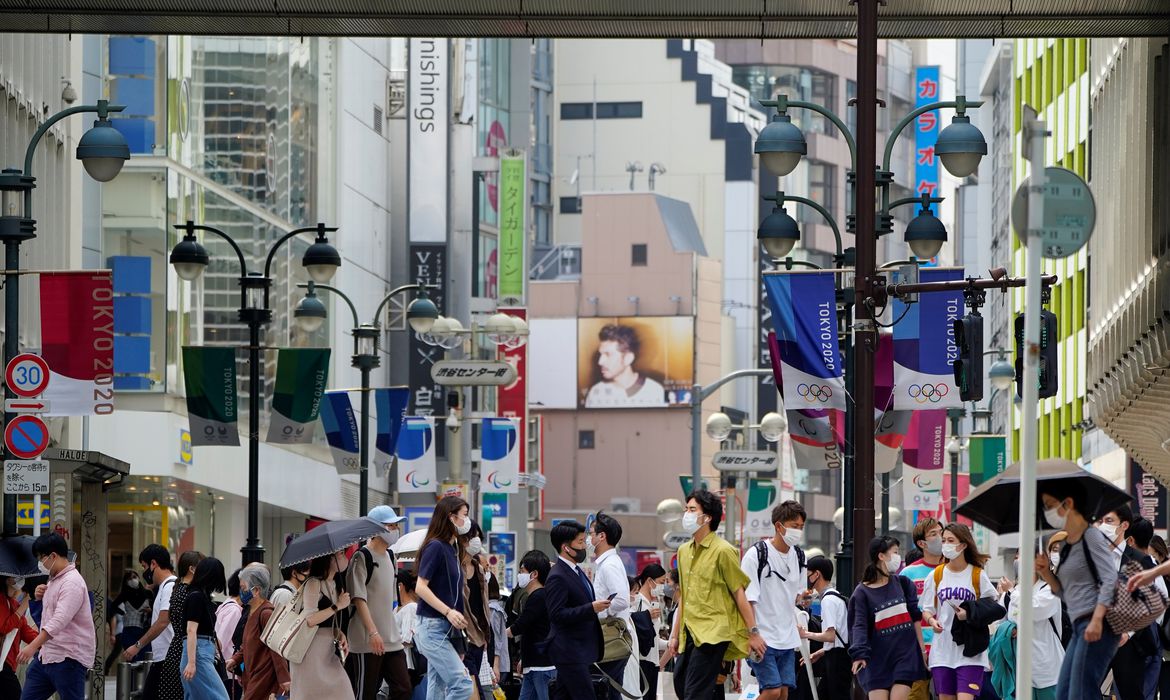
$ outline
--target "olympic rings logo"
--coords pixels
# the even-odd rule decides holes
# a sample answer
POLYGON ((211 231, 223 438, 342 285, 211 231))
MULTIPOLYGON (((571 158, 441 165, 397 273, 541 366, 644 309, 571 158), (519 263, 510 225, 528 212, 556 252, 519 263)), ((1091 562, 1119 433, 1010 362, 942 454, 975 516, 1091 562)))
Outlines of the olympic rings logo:
POLYGON ((933 403, 939 403, 949 392, 949 385, 944 384, 914 384, 909 387, 908 391, 908 395, 918 403, 923 404, 928 402, 933 403))
POLYGON ((807 384, 799 384, 797 390, 798 394, 808 402, 811 403, 818 401, 824 403, 828 401, 833 395, 831 387, 827 385, 807 384))

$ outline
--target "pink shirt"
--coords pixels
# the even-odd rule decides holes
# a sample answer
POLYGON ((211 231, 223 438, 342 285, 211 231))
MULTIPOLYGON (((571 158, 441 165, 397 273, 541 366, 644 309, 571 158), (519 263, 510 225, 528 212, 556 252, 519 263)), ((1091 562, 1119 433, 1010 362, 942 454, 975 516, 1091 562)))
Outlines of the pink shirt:
POLYGON ((86 667, 92 666, 96 652, 95 630, 86 583, 73 564, 69 564, 49 580, 43 597, 42 628, 50 637, 41 648, 39 654, 42 664, 58 663, 71 658, 86 667))

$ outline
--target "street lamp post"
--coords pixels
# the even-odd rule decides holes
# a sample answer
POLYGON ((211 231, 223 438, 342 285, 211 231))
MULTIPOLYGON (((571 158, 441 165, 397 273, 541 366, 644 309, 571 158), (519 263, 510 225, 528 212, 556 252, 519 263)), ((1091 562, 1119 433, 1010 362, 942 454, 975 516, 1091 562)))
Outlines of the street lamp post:
POLYGON ((249 328, 248 356, 249 360, 249 414, 247 540, 241 551, 243 564, 263 561, 265 551, 259 539, 259 423, 261 397, 260 374, 261 328, 273 318, 270 307, 271 269, 277 251, 282 244, 301 233, 316 233, 316 239, 303 255, 302 264, 314 282, 328 282, 341 264, 340 256, 325 234, 338 230, 319 223, 314 227, 299 228, 285 234, 276 240, 268 250, 263 273, 249 272, 247 259, 237 242, 223 230, 189 221, 174 225, 177 230, 184 232, 184 238, 171 250, 170 261, 180 278, 190 282, 198 280, 210 262, 208 252, 195 236, 196 231, 211 233, 226 241, 236 254, 240 268, 241 305, 238 314, 239 320, 249 328))
MULTIPOLYGON (((787 422, 783 415, 773 412, 769 412, 762 416, 759 423, 734 424, 728 415, 721 411, 713 414, 707 420, 705 429, 708 437, 721 444, 728 439, 735 430, 743 431, 745 435, 745 443, 753 447, 755 443, 751 436, 756 431, 769 443, 777 443, 787 430, 787 422)), ((728 494, 726 499, 728 508, 728 525, 729 541, 738 546, 743 541, 743 530, 737 529, 738 517, 735 509, 736 501, 732 494, 728 494)), ((748 475, 748 472, 731 472, 732 485, 731 492, 736 491, 739 477, 748 475)), ((699 485, 695 484, 692 489, 698 489, 699 485)))
POLYGON ((437 307, 426 295, 426 285, 410 284, 401 286, 388 293, 378 306, 372 323, 361 325, 356 307, 348 296, 335 287, 311 282, 297 286, 307 289, 306 295, 298 303, 293 313, 299 327, 306 332, 315 332, 323 323, 327 316, 327 309, 317 296, 316 289, 322 289, 338 295, 348 306, 352 314, 354 347, 350 365, 359 370, 361 377, 359 448, 359 516, 368 513, 369 471, 369 454, 370 376, 372 370, 380 366, 381 314, 386 304, 396 295, 410 291, 420 291, 419 296, 410 303, 406 312, 407 320, 412 330, 421 333, 429 332, 439 315, 437 307))
MULTIPOLYGON (((32 172, 34 153, 42 138, 54 124, 71 115, 96 112, 97 120, 79 141, 76 154, 90 176, 98 182, 107 182, 116 177, 130 156, 129 148, 123 136, 110 124, 109 115, 126 109, 121 105, 110 105, 107 100, 98 100, 95 105, 83 105, 65 109, 46 119, 34 134, 26 150, 23 170, 7 169, 0 171, 0 238, 5 250, 5 313, 4 366, 20 352, 20 304, 18 275, 20 271, 20 245, 36 237, 36 221, 33 217, 32 194, 36 186, 36 179, 32 172)), ((14 536, 17 531, 17 496, 6 494, 3 499, 3 537, 14 536)), ((9 386, 5 388, 5 396, 9 399, 17 398, 9 386)), ((16 415, 5 412, 4 417, 5 424, 9 423, 16 415)))
POLYGON ((691 426, 692 430, 691 465, 692 489, 700 488, 702 481, 701 453, 702 449, 701 431, 702 417, 702 402, 726 383, 745 377, 764 377, 772 375, 770 370, 760 368, 738 370, 723 376, 710 385, 704 386, 697 383, 693 385, 691 393, 691 426))
MULTIPOLYGON (((850 148, 855 182, 855 229, 856 233, 853 336, 851 361, 853 408, 848 419, 852 437, 874 435, 874 357, 877 346, 876 299, 886 297, 884 279, 877 274, 876 239, 892 230, 890 191, 894 176, 890 169, 894 144, 904 128, 923 113, 946 108, 957 110, 952 123, 940 133, 935 151, 949 172, 960 177, 972 174, 988 148, 979 130, 971 125, 965 111, 983 103, 960 96, 953 101, 939 101, 916 108, 896 125, 886 142, 881 170, 876 162, 877 99, 876 0, 858 1, 858 60, 857 134, 852 134, 841 119, 829 109, 812 103, 790 100, 783 93, 774 100, 760 101, 764 107, 775 107, 778 113, 761 132, 754 148, 764 166, 780 178, 792 172, 808 149, 805 137, 786 114, 790 108, 809 109, 825 116, 840 130, 850 148), (880 211, 876 191, 881 190, 880 211)), ((865 562, 851 555, 855 547, 863 546, 873 537, 874 495, 874 447, 870 439, 854 439, 852 458, 846 454, 845 475, 846 529, 838 570, 852 568, 856 579, 860 579, 865 562)), ((928 258, 936 254, 945 240, 945 230, 925 205, 914 226, 908 227, 906 240, 917 257, 928 258)))

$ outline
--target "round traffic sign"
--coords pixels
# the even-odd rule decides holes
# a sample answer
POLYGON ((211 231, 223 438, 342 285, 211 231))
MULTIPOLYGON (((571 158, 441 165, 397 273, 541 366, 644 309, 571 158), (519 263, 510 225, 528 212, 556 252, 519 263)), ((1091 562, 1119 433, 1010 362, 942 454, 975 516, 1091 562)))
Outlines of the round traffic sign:
MULTIPOLYGON (((1094 229, 1096 212, 1094 199, 1089 186, 1078 174, 1063 168, 1049 167, 1045 169, 1047 181, 1043 195, 1043 226, 1039 233, 1041 240, 1041 255, 1045 258, 1063 258, 1074 254, 1087 243, 1094 229)), ((1017 190, 1013 198, 1011 210, 1011 222, 1022 242, 1026 244, 1028 236, 1028 190, 1031 178, 1026 178, 1017 190)))
POLYGON ((49 444, 49 431, 43 420, 36 416, 23 414, 12 419, 5 428, 5 445, 9 455, 17 459, 32 459, 42 454, 49 444))
POLYGON ((18 397, 29 398, 40 395, 48 385, 50 374, 47 362, 39 356, 31 353, 24 353, 16 356, 7 364, 5 372, 5 383, 18 397))

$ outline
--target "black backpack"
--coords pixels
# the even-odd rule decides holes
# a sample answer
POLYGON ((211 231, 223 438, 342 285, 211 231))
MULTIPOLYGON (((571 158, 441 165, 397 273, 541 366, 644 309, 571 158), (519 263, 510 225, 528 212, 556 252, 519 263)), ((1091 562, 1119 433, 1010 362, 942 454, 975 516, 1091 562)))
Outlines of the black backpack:
MULTIPOLYGON (((366 566, 365 584, 368 586, 374 574, 374 570, 380 565, 373 558, 372 553, 364 544, 356 551, 354 558, 360 554, 363 558, 366 566)), ((357 613, 355 607, 352 605, 339 613, 341 625, 341 629, 348 632, 349 623, 357 613)), ((396 570, 396 558, 393 550, 386 550, 390 559, 392 570, 396 570)))
MULTIPOLYGON (((769 561, 766 541, 762 540, 754 545, 756 551, 758 562, 757 579, 762 585, 764 569, 768 569, 770 575, 774 572, 777 577, 786 582, 787 580, 784 576, 772 569, 769 561)), ((806 568, 806 556, 804 551, 800 546, 795 546, 798 562, 798 573, 806 568)))

